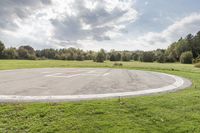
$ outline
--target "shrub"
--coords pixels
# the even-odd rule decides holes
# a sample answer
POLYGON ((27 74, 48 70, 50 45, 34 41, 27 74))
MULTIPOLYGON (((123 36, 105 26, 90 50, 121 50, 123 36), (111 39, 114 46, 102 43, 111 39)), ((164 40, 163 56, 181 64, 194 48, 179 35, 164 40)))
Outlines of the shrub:
POLYGON ((196 64, 195 63, 195 67, 196 67, 200 68, 200 63, 196 64))
POLYGON ((193 64, 200 63, 200 54, 195 60, 194 58, 192 62, 195 63, 193 64))
POLYGON ((166 62, 171 63, 177 62, 176 58, 173 58, 175 57, 171 54, 166 57, 166 62))
POLYGON ((123 64, 121 63, 114 63, 113 66, 123 66, 123 64))
POLYGON ((140 61, 145 62, 153 62, 154 60, 154 53, 152 52, 143 52, 140 57, 140 61))
POLYGON ((39 58, 37 59, 39 60, 47 60, 47 58, 43 56, 39 58))
POLYGON ((28 60, 36 60, 38 58, 34 55, 29 55, 28 58, 28 60))
POLYGON ((192 64, 193 56, 192 52, 190 51, 186 51, 188 52, 183 52, 180 57, 180 62, 184 64, 192 64))
POLYGON ((158 63, 165 63, 166 62, 166 58, 164 54, 160 55, 159 55, 156 60, 158 63))

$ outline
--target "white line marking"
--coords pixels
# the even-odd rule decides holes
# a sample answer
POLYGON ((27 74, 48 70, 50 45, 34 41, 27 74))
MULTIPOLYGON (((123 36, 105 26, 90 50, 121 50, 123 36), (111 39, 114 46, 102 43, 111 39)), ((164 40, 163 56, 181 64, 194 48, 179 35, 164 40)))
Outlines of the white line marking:
POLYGON ((51 73, 53 72, 41 72, 45 74, 51 73))
POLYGON ((180 87, 184 84, 184 82, 182 78, 177 76, 166 74, 163 75, 169 76, 175 79, 175 81, 173 84, 163 87, 153 89, 145 90, 130 92, 115 93, 99 94, 81 95, 69 95, 51 96, 29 96, 11 95, 0 95, 0 101, 28 101, 57 101, 61 100, 65 101, 74 100, 79 100, 96 99, 100 98, 117 97, 134 96, 136 96, 150 94, 162 92, 175 90, 176 89, 180 87))
POLYGON ((56 73, 49 75, 45 75, 45 77, 51 77, 63 74, 61 73, 56 73))
POLYGON ((60 75, 61 76, 57 75, 47 75, 48 77, 61 78, 70 78, 80 76, 94 75, 96 76, 98 74, 75 74, 73 75, 64 76, 60 75))
POLYGON ((69 78, 77 76, 80 76, 82 74, 73 74, 75 75, 64 76, 60 76, 62 75, 58 76, 55 75, 54 77, 54 75, 50 77, 63 78, 69 78))
POLYGON ((92 70, 88 72, 86 73, 94 73, 96 71, 92 70))
MULTIPOLYGON (((89 75, 98 75, 93 73, 96 71, 92 70, 90 71, 88 71, 84 73, 74 74, 66 76, 60 74, 64 74, 62 73, 57 73, 49 75, 45 75, 45 77, 49 77, 62 78, 69 78, 78 76, 89 75)), ((45 73, 49 73, 47 72, 42 72, 45 73)), ((78 71, 73 71, 76 72, 78 71)), ((71 72, 70 70, 69 72, 71 72)), ((106 74, 107 74, 107 73, 106 72, 106 74)))
POLYGON ((110 74, 111 73, 107 73, 103 74, 103 76, 106 76, 110 74))

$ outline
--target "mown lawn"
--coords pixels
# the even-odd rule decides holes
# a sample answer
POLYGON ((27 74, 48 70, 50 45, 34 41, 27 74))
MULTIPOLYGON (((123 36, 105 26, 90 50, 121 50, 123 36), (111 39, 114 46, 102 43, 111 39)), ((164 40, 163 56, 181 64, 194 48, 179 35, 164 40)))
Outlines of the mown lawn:
POLYGON ((0 132, 61 132, 89 132, 93 133, 100 132, 112 132, 114 133, 119 132, 140 133, 138 132, 157 133, 163 132, 176 133, 176 132, 181 133, 185 132, 190 133, 200 133, 200 68, 196 68, 192 65, 174 64, 143 63, 139 62, 123 62, 123 67, 113 67, 113 62, 97 63, 90 61, 76 62, 78 61, 56 61, 52 60, 38 61, 0 60, 0 69, 3 70, 7 69, 26 68, 62 67, 102 67, 134 69, 150 70, 173 74, 185 77, 191 79, 193 83, 193 86, 187 89, 173 93, 157 94, 149 96, 117 99, 112 99, 89 101, 58 103, 23 103, 19 104, 4 103, 0 104, 0 132))

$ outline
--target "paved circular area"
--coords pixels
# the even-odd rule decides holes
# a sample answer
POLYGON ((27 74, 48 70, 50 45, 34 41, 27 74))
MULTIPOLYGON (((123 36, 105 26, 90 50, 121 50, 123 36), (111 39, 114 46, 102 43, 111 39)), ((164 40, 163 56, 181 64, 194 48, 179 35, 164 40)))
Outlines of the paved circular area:
POLYGON ((143 95, 162 92, 165 91, 173 91, 178 89, 182 89, 191 85, 190 81, 177 76, 154 72, 141 71, 137 70, 113 69, 105 69, 83 68, 44 68, 40 69, 22 69, 14 70, 0 71, 0 102, 19 101, 65 101, 76 100, 91 99, 111 97, 128 96, 134 96, 143 95))

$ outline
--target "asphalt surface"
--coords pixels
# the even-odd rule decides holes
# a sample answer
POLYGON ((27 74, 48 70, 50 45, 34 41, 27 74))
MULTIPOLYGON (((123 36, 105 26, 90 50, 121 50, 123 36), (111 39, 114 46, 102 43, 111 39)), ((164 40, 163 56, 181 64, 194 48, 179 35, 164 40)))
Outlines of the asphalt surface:
POLYGON ((114 69, 105 69, 83 68, 43 68, 41 69, 22 69, 14 70, 0 71, 0 101, 61 101, 78 100, 87 99, 102 98, 111 97, 139 95, 156 93, 166 91, 174 91, 178 89, 182 89, 191 85, 190 81, 176 76, 153 72, 140 71, 136 70, 114 69))

